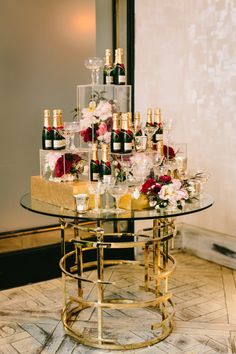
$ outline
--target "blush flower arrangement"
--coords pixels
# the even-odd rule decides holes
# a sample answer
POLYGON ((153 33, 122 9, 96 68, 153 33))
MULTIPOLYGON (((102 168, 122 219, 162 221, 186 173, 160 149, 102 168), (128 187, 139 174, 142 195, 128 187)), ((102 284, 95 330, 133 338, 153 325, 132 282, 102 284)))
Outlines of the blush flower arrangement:
POLYGON ((113 113, 118 112, 116 100, 108 100, 103 96, 105 91, 101 92, 95 92, 87 108, 83 108, 81 112, 82 116, 80 122, 80 134, 85 142, 90 142, 94 141, 103 142, 109 144, 111 139, 112 125, 112 117, 113 113))
POLYGON ((185 203, 189 198, 189 194, 187 190, 179 179, 172 179, 169 175, 165 175, 155 178, 148 178, 145 182, 141 187, 140 193, 146 195, 149 201, 149 205, 157 209, 166 208, 166 207, 174 209, 177 208, 182 209, 185 203))

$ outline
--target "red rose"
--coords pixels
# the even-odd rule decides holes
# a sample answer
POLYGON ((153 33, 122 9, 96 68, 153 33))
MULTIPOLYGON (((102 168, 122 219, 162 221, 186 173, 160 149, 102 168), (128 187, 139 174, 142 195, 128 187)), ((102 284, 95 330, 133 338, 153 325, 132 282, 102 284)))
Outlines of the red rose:
POLYGON ((92 128, 90 127, 88 128, 87 129, 80 132, 80 133, 83 138, 84 142, 88 142, 92 141, 92 128))
POLYGON ((152 185, 150 189, 153 194, 158 194, 159 193, 161 189, 161 185, 158 183, 154 184, 156 185, 152 185))
POLYGON ((171 182, 171 177, 168 175, 162 175, 164 176, 160 176, 159 179, 163 184, 165 184, 171 182))
POLYGON ((72 161, 68 161, 66 158, 64 163, 64 158, 62 155, 57 161, 55 165, 54 174, 55 177, 60 177, 64 175, 64 173, 69 173, 72 165, 72 161))
POLYGON ((110 167, 111 166, 109 161, 107 161, 106 164, 107 167, 110 167))
POLYGON ((146 182, 142 185, 141 189, 141 193, 147 194, 148 190, 149 192, 150 187, 156 184, 156 180, 154 179, 150 179, 146 180, 146 182))
POLYGON ((169 146, 169 147, 165 145, 164 144, 163 149, 164 155, 166 158, 173 159, 175 156, 175 152, 173 148, 169 146))

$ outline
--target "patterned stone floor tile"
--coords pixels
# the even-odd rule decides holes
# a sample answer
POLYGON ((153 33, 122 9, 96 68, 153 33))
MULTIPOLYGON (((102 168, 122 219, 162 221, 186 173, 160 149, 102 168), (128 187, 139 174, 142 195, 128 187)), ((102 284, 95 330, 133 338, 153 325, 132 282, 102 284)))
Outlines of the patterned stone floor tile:
MULTIPOLYGON (((163 341, 147 348, 123 351, 97 349, 84 346, 65 334, 60 318, 62 305, 62 279, 56 279, 22 287, 2 291, 0 295, 0 354, 133 354, 220 354, 236 354, 236 328, 235 317, 232 311, 236 310, 235 296, 233 292, 236 282, 236 273, 221 266, 184 253, 175 253, 178 262, 177 269, 170 281, 170 288, 173 293, 176 306, 175 326, 172 334, 163 341)), ((104 334, 109 338, 116 336, 124 343, 125 338, 128 342, 148 339, 153 335, 151 331, 147 331, 148 326, 156 322, 159 315, 151 309, 140 310, 114 310, 104 309, 104 334)), ((152 297, 150 293, 146 293, 139 287, 143 278, 142 268, 134 266, 121 267, 114 269, 110 267, 105 270, 105 279, 116 283, 105 287, 105 295, 107 299, 112 297, 118 292, 117 298, 139 299, 152 297)), ((93 309, 87 309, 81 312, 80 321, 74 321, 74 327, 92 335, 96 332, 97 311, 93 309)), ((96 299, 97 289, 94 284, 87 284, 84 294, 86 298, 96 299)), ((68 288, 70 295, 77 296, 76 281, 68 281, 68 288)), ((96 271, 90 271, 83 274, 90 279, 96 279, 96 271)))

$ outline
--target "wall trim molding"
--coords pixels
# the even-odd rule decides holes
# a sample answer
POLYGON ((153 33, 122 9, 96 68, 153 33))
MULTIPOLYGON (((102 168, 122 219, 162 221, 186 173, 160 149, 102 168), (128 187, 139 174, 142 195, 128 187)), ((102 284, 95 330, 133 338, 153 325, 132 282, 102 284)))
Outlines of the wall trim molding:
POLYGON ((178 228, 177 247, 181 247, 183 251, 193 254, 199 257, 216 263, 236 270, 236 237, 214 231, 208 230, 203 228, 188 224, 184 223, 179 223, 178 228))

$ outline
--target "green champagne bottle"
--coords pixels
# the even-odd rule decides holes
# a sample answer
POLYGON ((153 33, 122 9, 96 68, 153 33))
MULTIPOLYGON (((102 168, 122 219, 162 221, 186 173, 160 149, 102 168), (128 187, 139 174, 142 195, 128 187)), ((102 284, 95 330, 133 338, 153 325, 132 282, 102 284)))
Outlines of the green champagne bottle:
POLYGON ((114 83, 117 85, 125 85, 126 83, 126 77, 125 68, 123 60, 123 49, 121 48, 117 48, 119 49, 116 49, 115 61, 114 76, 114 83))
POLYGON ((154 126, 158 128, 156 132, 153 137, 153 141, 156 145, 159 141, 163 141, 163 129, 161 117, 161 110, 160 108, 156 108, 154 112, 154 126))
POLYGON ((42 132, 42 149, 44 150, 48 150, 52 149, 52 129, 50 125, 50 110, 46 109, 44 111, 44 124, 42 132))
POLYGON ((142 136, 142 133, 140 119, 141 119, 140 116, 140 112, 135 112, 134 121, 134 126, 135 136, 142 136))
POLYGON ((128 128, 130 132, 130 134, 132 137, 132 149, 134 149, 134 140, 133 127, 132 112, 127 112, 128 124, 128 128))
POLYGON ((121 136, 122 140, 122 153, 131 153, 132 151, 132 144, 133 136, 132 131, 129 130, 128 125, 128 120, 127 113, 123 113, 121 118, 122 122, 121 136))
POLYGON ((111 51, 110 49, 106 49, 105 54, 105 62, 103 72, 103 84, 112 84, 114 83, 113 70, 112 60, 111 51))
POLYGON ((108 144, 103 143, 102 146, 102 154, 100 168, 100 175, 102 180, 106 182, 106 181, 110 180, 111 176, 111 165, 108 156, 108 144))
POLYGON ((53 120, 52 139, 52 146, 53 150, 61 150, 65 148, 65 140, 60 133, 60 131, 63 127, 62 126, 62 119, 61 117, 62 113, 60 109, 54 109, 53 112, 53 120))
POLYGON ((119 114, 117 113, 113 113, 113 127, 111 137, 111 152, 116 153, 120 153, 121 151, 121 132, 119 128, 119 114))
POLYGON ((97 143, 93 143, 92 146, 92 157, 90 163, 90 180, 93 181, 98 181, 100 176, 100 166, 98 158, 98 147, 97 143))
POLYGON ((153 126, 152 117, 152 108, 148 108, 147 111, 147 117, 146 126, 148 127, 149 126, 153 126))

